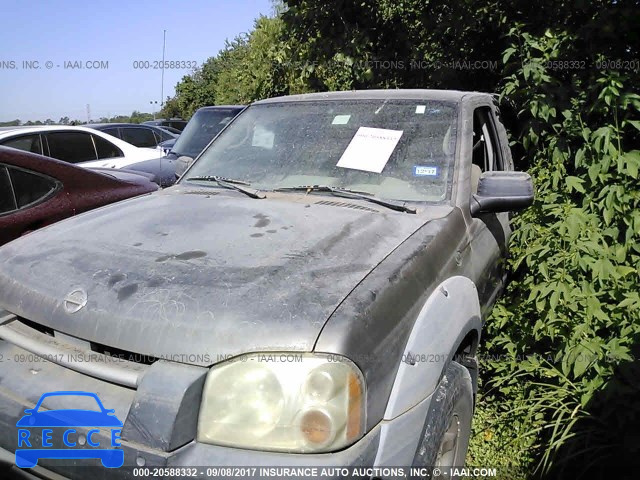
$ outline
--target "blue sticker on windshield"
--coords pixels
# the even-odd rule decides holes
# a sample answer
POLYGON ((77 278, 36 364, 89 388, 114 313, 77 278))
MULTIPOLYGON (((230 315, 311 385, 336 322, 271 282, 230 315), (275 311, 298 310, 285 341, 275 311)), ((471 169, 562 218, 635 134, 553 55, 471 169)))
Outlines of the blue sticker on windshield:
POLYGON ((413 175, 416 176, 438 176, 438 168, 439 167, 435 166, 414 165, 413 170, 413 175))

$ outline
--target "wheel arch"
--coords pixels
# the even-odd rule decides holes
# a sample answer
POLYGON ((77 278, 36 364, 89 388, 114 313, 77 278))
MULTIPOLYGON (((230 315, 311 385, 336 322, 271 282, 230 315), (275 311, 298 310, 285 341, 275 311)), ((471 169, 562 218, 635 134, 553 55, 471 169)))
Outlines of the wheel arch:
POLYGON ((457 345, 453 359, 468 369, 471 376, 474 395, 476 395, 478 387, 478 382, 479 368, 477 358, 476 356, 480 340, 481 330, 473 328, 467 332, 462 340, 457 345))
POLYGON ((482 323, 479 299, 476 286, 469 278, 462 276, 454 276, 442 281, 433 291, 423 306, 415 322, 404 350, 386 407, 384 420, 393 419, 412 408, 433 393, 438 386, 450 362, 455 360, 463 365, 469 370, 475 392, 477 388, 478 369, 475 357, 481 334, 482 323))

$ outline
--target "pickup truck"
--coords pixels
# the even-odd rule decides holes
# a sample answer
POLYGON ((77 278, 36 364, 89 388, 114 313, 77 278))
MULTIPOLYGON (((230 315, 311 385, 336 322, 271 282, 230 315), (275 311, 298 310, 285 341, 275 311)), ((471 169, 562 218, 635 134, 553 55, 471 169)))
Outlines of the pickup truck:
MULTIPOLYGON (((531 176, 514 170, 506 134, 491 94, 432 90, 375 90, 295 95, 258 101, 246 108, 212 141, 174 186, 152 194, 111 205, 50 226, 0 248, 0 357, 20 360, 0 364, 0 458, 11 458, 17 447, 16 423, 44 392, 60 390, 96 392, 123 422, 121 441, 125 466, 108 471, 110 477, 126 476, 128 469, 202 466, 365 467, 377 477, 395 476, 398 466, 419 468, 407 475, 454 477, 467 452, 478 374, 476 355, 484 318, 504 286, 511 213, 527 207, 534 201, 531 176)), ((87 472, 75 465, 44 458, 41 469, 68 477, 82 477, 87 472)), ((52 448, 65 448, 55 437, 52 448)))

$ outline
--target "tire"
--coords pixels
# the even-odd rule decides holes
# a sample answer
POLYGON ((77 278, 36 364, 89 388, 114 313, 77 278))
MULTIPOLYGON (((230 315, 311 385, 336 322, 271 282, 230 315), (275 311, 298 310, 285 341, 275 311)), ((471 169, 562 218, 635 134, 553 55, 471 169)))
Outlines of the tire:
POLYGON ((441 381, 433 395, 421 437, 421 441, 414 457, 413 466, 420 467, 426 467, 427 471, 433 468, 434 477, 425 477, 442 479, 459 478, 449 476, 450 467, 463 467, 468 447, 471 430, 474 397, 471 377, 468 370, 458 363, 452 361, 446 369, 441 381))

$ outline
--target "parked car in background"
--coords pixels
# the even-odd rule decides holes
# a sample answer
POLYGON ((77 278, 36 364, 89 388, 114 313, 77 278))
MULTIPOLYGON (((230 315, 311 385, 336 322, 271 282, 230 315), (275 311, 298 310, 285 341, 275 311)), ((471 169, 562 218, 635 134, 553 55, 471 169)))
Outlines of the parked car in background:
MULTIPOLYGON (((229 122, 246 107, 239 105, 228 105, 226 106, 211 106, 203 107, 197 110, 182 133, 175 141, 166 155, 162 158, 143 162, 131 165, 127 168, 148 172, 155 175, 155 181, 163 187, 171 186, 200 153, 229 122)), ((166 149, 167 143, 163 143, 162 148, 166 149)))
POLYGON ((175 134, 158 127, 150 125, 123 123, 104 123, 102 124, 88 124, 86 127, 98 130, 120 139, 137 147, 156 148, 159 143, 169 140, 175 140, 179 134, 175 134))
POLYGON ((220 131, 239 113, 246 107, 239 105, 226 105, 224 106, 209 106, 198 109, 191 118, 187 126, 179 137, 171 150, 170 154, 175 157, 184 156, 188 156, 195 159, 220 131))
POLYGON ((158 186, 144 175, 116 169, 99 169, 83 168, 58 160, 6 147, 0 147, 0 245, 29 232, 76 214, 125 199, 157 190, 158 186))
MULTIPOLYGON (((98 389, 123 420, 121 443, 126 466, 183 467, 207 466, 423 467, 420 477, 458 478, 451 468, 464 466, 478 382, 477 350, 484 321, 504 285, 511 213, 530 206, 534 197, 531 176, 515 171, 506 132, 491 94, 432 90, 368 90, 297 95, 259 101, 246 108, 209 144, 174 187, 59 223, 0 248, 0 356, 26 358, 25 362, 0 362, 0 423, 7 433, 0 436, 0 453, 11 460, 17 446, 15 425, 43 392, 52 391, 58 376, 83 392, 98 389), (88 360, 79 363, 61 354, 72 350, 88 360), (64 298, 81 299, 64 308, 64 298)), ((78 466, 42 461, 42 466, 64 476, 85 478, 78 466)), ((109 472, 111 478, 130 478, 130 468, 109 472)), ((330 478, 353 478, 337 467, 330 478)))
POLYGON ((161 127, 156 127, 171 133, 172 133, 178 136, 182 133, 182 131, 172 127, 166 126, 159 126, 161 127))
POLYGON ((174 146, 177 139, 172 139, 164 141, 159 144, 158 143, 158 148, 162 150, 163 154, 166 155, 170 152, 173 147, 174 146))
POLYGON ((87 167, 98 167, 121 168, 133 163, 160 157, 162 153, 155 148, 140 148, 101 131, 81 126, 38 126, 36 127, 11 127, 0 130, 0 145, 43 155, 87 167))
POLYGON ((183 131, 187 124, 186 120, 179 118, 172 118, 168 119, 157 119, 143 122, 143 124, 148 125, 152 125, 162 127, 171 127, 176 129, 180 131, 183 131))

